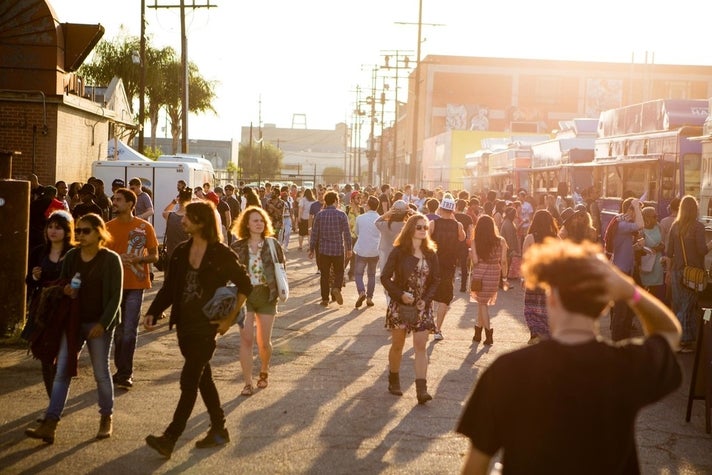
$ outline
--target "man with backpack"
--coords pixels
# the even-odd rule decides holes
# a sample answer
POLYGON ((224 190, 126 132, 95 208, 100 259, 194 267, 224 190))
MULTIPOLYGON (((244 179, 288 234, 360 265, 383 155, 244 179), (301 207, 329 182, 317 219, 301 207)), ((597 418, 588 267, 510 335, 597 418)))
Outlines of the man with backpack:
MULTIPOLYGON (((634 268, 635 256, 633 246, 637 235, 644 225, 640 201, 635 198, 628 198, 623 201, 620 214, 612 218, 606 229, 604 236, 605 249, 613 264, 626 274, 632 276, 634 268)), ((623 302, 618 302, 610 310, 610 327, 612 340, 617 341, 630 338, 632 329, 633 315, 628 306, 623 302)))

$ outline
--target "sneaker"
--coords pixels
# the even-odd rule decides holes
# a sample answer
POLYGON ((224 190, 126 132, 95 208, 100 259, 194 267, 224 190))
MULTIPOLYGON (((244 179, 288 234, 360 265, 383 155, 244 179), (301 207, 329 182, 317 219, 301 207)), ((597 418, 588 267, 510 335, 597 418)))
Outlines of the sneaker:
POLYGON ((115 388, 117 388, 125 390, 129 390, 133 387, 133 383, 131 378, 126 378, 128 379, 116 379, 114 380, 114 384, 115 388))
POLYGON ((196 448, 208 448, 221 446, 227 444, 230 440, 228 432, 226 428, 214 431, 213 432, 212 427, 207 433, 206 437, 196 442, 195 445, 196 448))
POLYGON ((103 439, 111 437, 113 429, 112 416, 110 415, 102 415, 100 421, 100 426, 97 434, 95 439, 103 439))
POLYGON ((145 440, 148 445, 155 450, 161 455, 167 458, 170 458, 175 445, 175 440, 172 439, 164 434, 159 437, 151 435, 147 436, 145 440))
POLYGON ((367 298, 366 303, 367 306, 371 307, 375 305, 371 298, 367 298))
POLYGON ((333 288, 332 290, 331 288, 331 295, 332 299, 338 303, 339 305, 343 305, 343 297, 341 293, 341 290, 337 288, 333 288))
POLYGON ((319 302, 319 306, 320 305, 324 307, 328 307, 329 303, 329 301, 327 300, 322 300, 319 302))
POLYGON ((436 341, 440 341, 444 339, 444 338, 441 331, 436 331, 434 335, 434 340, 436 341))
POLYGON ((366 298, 366 296, 365 294, 361 294, 358 298, 355 304, 355 308, 360 308, 364 302, 366 298))

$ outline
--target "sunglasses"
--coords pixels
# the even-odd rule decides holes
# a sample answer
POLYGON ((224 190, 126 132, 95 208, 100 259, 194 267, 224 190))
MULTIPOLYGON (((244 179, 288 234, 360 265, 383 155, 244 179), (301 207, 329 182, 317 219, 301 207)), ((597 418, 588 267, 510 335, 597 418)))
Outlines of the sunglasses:
POLYGON ((423 230, 427 230, 428 228, 428 226, 426 225, 416 225, 415 228, 415 230, 419 231, 423 230))
POLYGON ((75 228, 75 234, 78 235, 90 235, 93 230, 93 228, 89 227, 79 227, 75 228))

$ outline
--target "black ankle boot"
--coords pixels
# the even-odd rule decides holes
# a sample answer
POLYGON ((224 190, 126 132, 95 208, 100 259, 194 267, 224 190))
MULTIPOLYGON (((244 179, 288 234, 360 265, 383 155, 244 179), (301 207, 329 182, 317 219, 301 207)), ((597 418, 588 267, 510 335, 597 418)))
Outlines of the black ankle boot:
POLYGON ((400 385, 399 376, 399 372, 389 372, 389 381, 388 390, 391 394, 399 396, 403 395, 400 385))
POLYGON ((475 333, 473 337, 473 341, 476 342, 480 342, 481 340, 483 327, 477 326, 475 326, 475 333))
POLYGON ((493 330, 491 327, 490 329, 486 329, 484 330, 485 332, 486 338, 484 342, 485 345, 492 345, 493 343, 493 330))
POLYGON ((426 379, 415 379, 416 387, 416 392, 418 404, 424 404, 429 401, 433 399, 431 395, 427 391, 427 383, 426 379))

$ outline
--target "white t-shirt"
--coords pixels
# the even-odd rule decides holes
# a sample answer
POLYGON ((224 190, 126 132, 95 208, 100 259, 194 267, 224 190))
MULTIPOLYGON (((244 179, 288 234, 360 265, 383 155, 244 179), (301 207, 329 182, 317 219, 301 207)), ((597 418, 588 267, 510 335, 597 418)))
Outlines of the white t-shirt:
POLYGON ((306 197, 302 197, 299 202, 299 209, 300 219, 308 220, 310 216, 310 206, 316 201, 309 201, 306 197))

